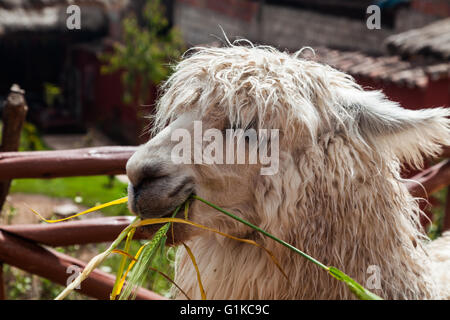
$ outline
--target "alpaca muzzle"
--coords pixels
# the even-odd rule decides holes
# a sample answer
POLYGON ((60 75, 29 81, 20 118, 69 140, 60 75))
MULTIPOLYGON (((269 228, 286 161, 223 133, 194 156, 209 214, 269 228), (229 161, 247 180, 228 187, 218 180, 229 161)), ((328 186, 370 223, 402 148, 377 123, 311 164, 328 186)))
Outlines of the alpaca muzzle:
POLYGON ((142 180, 136 185, 130 183, 128 189, 130 210, 142 218, 155 218, 168 216, 172 214, 176 207, 185 202, 190 195, 194 192, 194 181, 192 177, 188 176, 161 176, 163 177, 146 178, 142 180))
POLYGON ((194 192, 195 183, 193 174, 188 168, 174 164, 169 160, 163 157, 164 153, 157 148, 153 148, 150 142, 137 150, 128 161, 126 167, 127 175, 130 181, 128 188, 129 206, 130 211, 143 218, 155 218, 168 216, 172 214, 176 207, 185 202, 188 197, 194 192))

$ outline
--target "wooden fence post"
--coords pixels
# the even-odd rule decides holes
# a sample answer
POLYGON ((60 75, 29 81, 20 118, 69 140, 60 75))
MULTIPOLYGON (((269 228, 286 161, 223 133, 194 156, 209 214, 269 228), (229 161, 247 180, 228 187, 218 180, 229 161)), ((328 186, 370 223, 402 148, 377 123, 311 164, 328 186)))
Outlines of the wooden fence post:
MULTIPOLYGON (((2 138, 2 143, 0 149, 2 152, 13 151, 17 151, 19 147, 21 131, 25 120, 28 109, 24 96, 24 91, 17 84, 13 84, 10 90, 10 93, 5 102, 2 119, 3 119, 2 138)), ((11 180, 0 181, 0 214, 9 191, 11 180)))

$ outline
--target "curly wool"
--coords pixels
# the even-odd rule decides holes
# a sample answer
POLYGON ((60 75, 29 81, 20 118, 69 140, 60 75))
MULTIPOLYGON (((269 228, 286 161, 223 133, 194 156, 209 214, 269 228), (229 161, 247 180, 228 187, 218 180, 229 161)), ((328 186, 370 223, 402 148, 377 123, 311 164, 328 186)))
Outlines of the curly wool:
MULTIPOLYGON (((350 76, 328 66, 301 58, 301 52, 291 55, 266 46, 252 47, 230 45, 225 48, 198 48, 175 67, 175 71, 165 84, 158 105, 154 128, 155 134, 184 113, 194 113, 201 119, 208 119, 209 114, 226 119, 230 127, 278 128, 282 133, 279 174, 272 176, 259 176, 251 182, 252 196, 243 206, 229 208, 328 265, 338 267, 365 286, 370 276, 370 266, 377 266, 381 273, 381 288, 373 288, 374 293, 389 299, 423 299, 450 298, 450 232, 431 244, 420 226, 419 218, 422 214, 416 200, 409 194, 399 173, 402 163, 420 167, 423 163, 423 156, 439 155, 441 145, 450 143, 449 111, 441 108, 413 111, 404 109, 378 91, 364 91, 350 76)), ((350 299, 354 298, 345 286, 314 265, 270 240, 263 238, 224 218, 205 216, 203 223, 233 234, 250 236, 273 252, 290 278, 288 282, 268 257, 259 249, 205 233, 190 240, 189 244, 197 258, 208 299, 350 299)), ((195 272, 184 250, 178 251, 175 281, 193 298, 200 298, 195 272)), ((221 174, 216 167, 198 166, 199 176, 221 179, 221 174)), ((182 298, 175 289, 175 296, 182 298)))

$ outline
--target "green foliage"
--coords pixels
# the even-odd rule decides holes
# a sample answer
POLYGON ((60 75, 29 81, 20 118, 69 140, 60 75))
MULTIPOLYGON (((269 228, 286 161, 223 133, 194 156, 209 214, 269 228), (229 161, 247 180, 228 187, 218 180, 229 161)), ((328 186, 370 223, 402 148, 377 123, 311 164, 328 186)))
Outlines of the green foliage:
POLYGON ((145 244, 141 254, 129 275, 128 282, 119 298, 121 300, 127 300, 131 295, 134 300, 136 294, 136 290, 143 285, 149 273, 149 268, 151 265, 152 259, 160 246, 164 247, 164 243, 161 243, 165 236, 170 226, 170 223, 167 223, 156 232, 151 241, 145 244))
MULTIPOLYGON (((5 289, 7 300, 21 300, 30 299, 53 300, 64 287, 49 280, 29 273, 9 265, 4 265, 5 289)), ((74 292, 67 298, 70 300, 85 300, 90 298, 78 292, 74 292)))
POLYGON ((122 81, 125 90, 123 99, 125 104, 130 104, 133 100, 134 90, 137 90, 137 97, 139 103, 145 102, 148 97, 148 89, 151 83, 157 84, 161 81, 168 77, 171 69, 168 64, 170 61, 179 58, 184 49, 181 34, 174 28, 168 29, 168 22, 165 16, 165 11, 159 0, 148 0, 143 11, 143 16, 147 25, 142 29, 138 24, 137 19, 133 16, 128 17, 123 20, 123 43, 116 43, 112 54, 105 54, 101 59, 108 64, 102 67, 102 72, 109 73, 122 70, 122 81), (135 85, 139 85, 138 89, 135 85))
POLYGON ((55 104, 57 100, 61 100, 62 98, 62 92, 61 88, 53 84, 47 82, 45 83, 44 84, 44 98, 47 105, 53 107, 55 104))
POLYGON ((40 135, 36 127, 32 123, 25 122, 22 130, 20 142, 19 151, 35 151, 48 150, 40 136, 40 135))
MULTIPOLYGON (((39 299, 42 300, 53 300, 63 288, 63 286, 57 284, 45 278, 39 278, 40 282, 40 288, 41 290, 39 299)), ((88 297, 78 293, 74 293, 70 298, 70 300, 82 300, 88 299, 88 297)))
MULTIPOLYGON (((175 258, 176 251, 176 247, 166 247, 161 246, 159 251, 155 253, 155 255, 151 263, 151 267, 155 269, 163 272, 172 279, 174 278, 175 258)), ((159 273, 150 269, 149 272, 147 282, 148 282, 147 287, 153 291, 170 298, 170 289, 172 284, 159 273)))
POLYGON ((440 205, 435 205, 431 208, 432 216, 432 222, 429 227, 428 231, 428 235, 432 240, 436 239, 441 235, 444 221, 445 214, 445 210, 446 198, 448 187, 446 187, 432 194, 438 201, 440 205))
MULTIPOLYGON (((156 261, 158 267, 165 265, 168 257, 165 257, 167 236, 166 235, 172 223, 166 223, 155 233, 151 240, 141 247, 142 251, 134 267, 132 268, 127 280, 127 284, 123 290, 119 298, 121 300, 127 300, 131 295, 135 300, 136 290, 140 285, 142 287, 148 278, 149 271, 156 261), (159 258, 157 259, 153 258, 159 254, 159 258)), ((171 216, 174 217, 180 209, 179 205, 171 216)), ((157 279, 157 274, 150 274, 150 279, 157 279)), ((164 270, 163 268, 158 270, 164 270)))
MULTIPOLYGON (((152 267, 163 272, 173 279, 174 273, 174 264, 176 251, 175 247, 166 247, 162 250, 158 250, 153 253, 153 257, 149 260, 152 267)), ((146 279, 143 280, 142 286, 163 296, 169 297, 171 285, 171 283, 158 273, 152 270, 147 270, 146 279)), ((106 259, 102 265, 111 268, 113 275, 119 267, 122 259, 122 256, 118 254, 113 254, 106 259)), ((129 252, 133 255, 139 250, 141 246, 145 244, 149 240, 132 240, 129 252)), ((105 243, 96 245, 97 252, 103 252, 107 249, 105 243)))
POLYGON ((340 270, 334 267, 329 267, 328 270, 330 275, 331 275, 340 281, 344 282, 352 293, 356 296, 361 300, 382 300, 382 298, 366 289, 353 279, 346 274, 340 270))
POLYGON ((6 224, 9 225, 11 224, 12 220, 17 214, 17 209, 13 206, 12 205, 5 208, 6 214, 4 213, 6 217, 6 224))
POLYGON ((9 283, 8 283, 6 287, 7 299, 15 300, 18 299, 23 299, 30 290, 31 292, 31 285, 32 281, 31 277, 20 270, 9 266, 10 265, 5 265, 4 268, 5 278, 12 278, 15 280, 9 283))
MULTIPOLYGON (((22 129, 19 146, 19 151, 35 151, 48 150, 48 149, 41 138, 40 134, 37 128, 32 124, 28 122, 25 122, 22 129)), ((2 136, 2 122, 0 122, 0 141, 2 136)))

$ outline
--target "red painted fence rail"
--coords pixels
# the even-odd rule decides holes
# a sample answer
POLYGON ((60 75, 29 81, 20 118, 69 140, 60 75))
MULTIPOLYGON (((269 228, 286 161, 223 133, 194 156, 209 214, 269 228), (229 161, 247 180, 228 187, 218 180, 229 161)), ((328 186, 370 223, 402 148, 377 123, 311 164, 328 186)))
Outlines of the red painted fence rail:
MULTIPOLYGON (((78 244, 83 244, 109 242, 117 238, 121 231, 131 223, 133 216, 119 216, 115 217, 106 217, 71 221, 49 224, 32 224, 0 225, 0 230, 7 232, 28 240, 48 246, 56 247, 61 246, 68 246, 78 244)), ((144 239, 145 236, 138 227, 133 238, 134 239, 144 239)))
POLYGON ((17 152, 6 152, 0 153, 0 180, 7 180, 21 178, 47 178, 96 175, 108 175, 121 174, 125 173, 125 166, 127 161, 136 150, 137 147, 129 146, 111 146, 109 147, 103 147, 49 151, 17 152))

